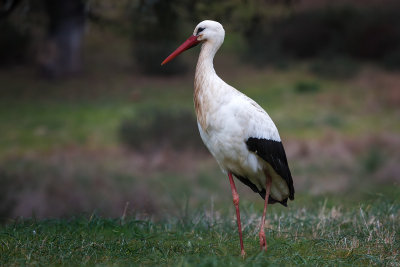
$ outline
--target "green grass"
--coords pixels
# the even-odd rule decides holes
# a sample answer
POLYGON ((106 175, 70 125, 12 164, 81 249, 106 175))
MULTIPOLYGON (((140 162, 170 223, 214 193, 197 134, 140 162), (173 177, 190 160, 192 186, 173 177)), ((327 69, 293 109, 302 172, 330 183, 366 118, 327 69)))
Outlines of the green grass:
POLYGON ((13 150, 40 149, 45 150, 52 147, 61 147, 73 144, 79 145, 80 144, 101 143, 105 145, 115 142, 115 129, 120 123, 119 118, 129 112, 130 108, 125 105, 119 105, 115 103, 84 103, 80 102, 76 103, 56 103, 38 103, 20 102, 14 106, 15 110, 11 109, 12 104, 4 104, 0 109, 2 122, 0 126, 0 130, 4 133, 0 143, 0 147, 5 151, 13 150))
POLYGON ((237 233, 233 213, 220 212, 207 209, 188 213, 184 216, 158 222, 147 219, 124 218, 118 219, 107 219, 94 216, 36 221, 35 219, 11 222, 0 227, 0 265, 98 265, 183 266, 245 266, 290 265, 320 266, 335 265, 366 265, 395 266, 400 264, 400 224, 400 203, 394 194, 388 197, 376 195, 361 204, 346 204, 343 200, 301 197, 298 204, 292 204, 286 209, 273 206, 267 214, 266 232, 269 248, 267 253, 259 252, 258 232, 260 211, 245 203, 242 207, 242 218, 244 226, 244 242, 247 254, 245 258, 241 258, 237 233))

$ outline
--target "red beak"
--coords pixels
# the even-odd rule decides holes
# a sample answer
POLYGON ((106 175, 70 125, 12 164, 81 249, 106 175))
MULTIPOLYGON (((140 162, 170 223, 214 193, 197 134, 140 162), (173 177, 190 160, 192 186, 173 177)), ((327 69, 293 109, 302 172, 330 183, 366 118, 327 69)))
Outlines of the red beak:
POLYGON ((167 63, 173 59, 186 50, 187 50, 197 45, 202 41, 200 41, 197 40, 198 36, 196 36, 192 35, 181 45, 171 54, 160 64, 163 65, 167 63))

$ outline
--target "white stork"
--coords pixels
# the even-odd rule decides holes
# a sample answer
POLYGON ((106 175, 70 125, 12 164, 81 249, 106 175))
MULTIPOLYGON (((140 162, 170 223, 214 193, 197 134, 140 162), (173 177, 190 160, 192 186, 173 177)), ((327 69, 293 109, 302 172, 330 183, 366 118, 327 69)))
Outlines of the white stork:
POLYGON ((206 19, 197 25, 193 34, 179 47, 160 64, 162 65, 168 62, 186 50, 202 43, 201 50, 196 68, 194 84, 194 104, 196 112, 199 131, 203 141, 220 166, 224 173, 228 174, 236 212, 242 257, 245 255, 242 236, 239 207, 239 198, 232 175, 261 196, 265 202, 259 236, 261 249, 268 250, 264 232, 265 218, 268 203, 272 204, 278 202, 287 207, 287 198, 294 200, 294 187, 285 152, 277 128, 265 110, 254 101, 223 81, 216 73, 213 66, 213 58, 224 41, 225 31, 220 23, 206 19))

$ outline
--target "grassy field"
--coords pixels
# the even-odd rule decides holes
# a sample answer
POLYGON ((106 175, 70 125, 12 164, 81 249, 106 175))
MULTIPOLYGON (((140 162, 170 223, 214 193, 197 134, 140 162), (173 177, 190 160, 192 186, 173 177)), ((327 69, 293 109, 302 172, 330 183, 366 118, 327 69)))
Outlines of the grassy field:
POLYGON ((152 266, 247 266, 290 265, 320 266, 335 265, 363 265, 396 266, 400 265, 400 203, 397 196, 399 192, 369 196, 369 200, 358 203, 347 203, 342 200, 312 197, 305 200, 300 196, 300 203, 292 205, 287 209, 272 208, 267 217, 266 232, 269 248, 267 253, 259 252, 258 234, 260 218, 254 214, 261 212, 249 204, 242 206, 242 214, 244 225, 244 242, 247 253, 246 258, 241 258, 236 227, 232 212, 228 215, 210 208, 196 211, 187 210, 181 217, 157 222, 147 219, 124 218, 112 219, 99 218, 95 215, 65 219, 42 220, 38 221, 33 219, 13 222, 0 227, 1 240, 0 253, 0 265, 129 265, 152 266))

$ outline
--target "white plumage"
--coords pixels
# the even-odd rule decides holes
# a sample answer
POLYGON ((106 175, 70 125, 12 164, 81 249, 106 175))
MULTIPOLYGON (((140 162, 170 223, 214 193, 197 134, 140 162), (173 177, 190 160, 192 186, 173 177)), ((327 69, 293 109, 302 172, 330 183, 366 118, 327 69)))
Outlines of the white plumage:
MULTIPOLYGON (((213 66, 214 55, 221 45, 224 39, 225 31, 220 23, 207 20, 200 23, 195 29, 194 34, 201 28, 205 29, 198 40, 207 39, 202 46, 196 69, 195 80, 195 102, 200 102, 196 105, 196 112, 198 119, 204 115, 204 122, 198 124, 201 138, 224 172, 230 171, 235 174, 248 178, 260 190, 265 189, 266 181, 264 170, 268 168, 267 162, 248 150, 245 141, 251 137, 277 141, 281 141, 277 128, 265 110, 254 101, 223 81, 216 73, 213 66)), ((272 175, 271 196, 276 200, 281 201, 289 196, 289 190, 284 180, 276 175, 272 175)))
POLYGON ((200 135, 203 141, 220 166, 223 171, 229 175, 235 205, 237 211, 239 231, 243 256, 244 254, 241 232, 240 215, 238 206, 239 198, 232 178, 232 174, 265 198, 265 205, 263 219, 260 234, 260 245, 266 249, 265 237, 263 227, 268 200, 273 203, 279 202, 285 205, 288 198, 293 199, 294 195, 293 183, 285 154, 277 128, 265 110, 259 106, 256 102, 223 81, 216 73, 213 66, 213 59, 216 52, 223 43, 225 32, 221 24, 215 21, 205 20, 197 25, 192 36, 162 63, 163 65, 184 51, 200 43, 202 45, 196 69, 194 84, 194 101, 200 135))

